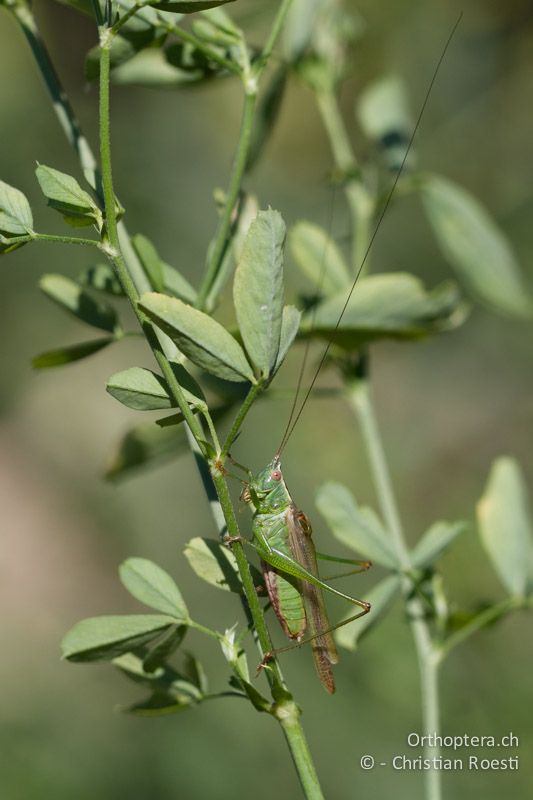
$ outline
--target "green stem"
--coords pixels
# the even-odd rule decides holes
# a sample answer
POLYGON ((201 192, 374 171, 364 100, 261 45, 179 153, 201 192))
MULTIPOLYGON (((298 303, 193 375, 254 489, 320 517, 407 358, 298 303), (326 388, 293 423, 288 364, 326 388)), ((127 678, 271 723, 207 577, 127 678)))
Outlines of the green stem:
POLYGON ((268 37, 257 64, 255 73, 258 80, 259 79, 269 60, 277 40, 280 34, 287 15, 294 0, 282 0, 272 26, 268 37))
POLYGON ((168 32, 175 35, 183 41, 192 45, 204 54, 210 60, 216 63, 230 72, 236 75, 240 75, 241 71, 238 64, 227 59, 191 32, 175 24, 168 23, 165 26, 168 32))
POLYGON ((252 384, 248 393, 236 416, 236 417, 223 445, 221 453, 222 462, 228 454, 229 450, 239 431, 245 418, 256 398, 263 388, 263 384, 260 382, 256 384, 252 384))
POLYGON ((329 139, 335 164, 341 175, 344 185, 344 190, 353 225, 352 269, 355 275, 363 262, 368 246, 370 235, 370 229, 374 208, 374 201, 361 176, 358 162, 353 150, 339 106, 337 98, 333 91, 321 91, 316 93, 317 102, 321 117, 329 139))
POLYGON ((296 769, 305 795, 308 800, 323 800, 323 796, 312 758, 299 720, 299 712, 295 703, 288 703, 279 707, 276 715, 282 727, 296 769))
MULTIPOLYGON (((404 573, 409 573, 413 569, 402 526, 380 434, 371 399, 367 382, 359 381, 347 389, 347 398, 358 419, 369 461, 383 520, 388 528, 397 555, 398 561, 404 573)), ((406 610, 415 644, 420 677, 421 691, 422 725, 424 735, 438 734, 440 726, 440 719, 438 685, 438 672, 439 658, 433 643, 430 630, 425 619, 424 608, 419 598, 412 594, 412 584, 408 576, 404 575, 402 585, 406 601, 406 610)), ((440 800, 441 795, 440 771, 431 768, 424 773, 427 800, 440 800)), ((440 748, 425 746, 425 756, 430 759, 439 755, 440 748)))
POLYGON ((533 604, 533 598, 515 597, 507 598, 499 603, 490 607, 477 615, 467 624, 462 627, 455 633, 448 636, 437 650, 437 655, 440 663, 457 645, 462 643, 477 631, 510 612, 518 609, 527 607, 533 604))
POLYGON ((246 93, 245 98, 238 143, 231 171, 231 175, 224 207, 217 229, 213 245, 210 251, 206 272, 198 293, 197 305, 200 309, 205 308, 210 293, 222 264, 231 229, 233 216, 240 190, 250 147, 252 130, 257 97, 257 93, 246 93))
POLYGON ((94 246, 101 249, 101 242, 97 240, 85 238, 60 235, 55 235, 35 233, 28 239, 35 241, 52 242, 56 242, 65 244, 82 245, 94 246))

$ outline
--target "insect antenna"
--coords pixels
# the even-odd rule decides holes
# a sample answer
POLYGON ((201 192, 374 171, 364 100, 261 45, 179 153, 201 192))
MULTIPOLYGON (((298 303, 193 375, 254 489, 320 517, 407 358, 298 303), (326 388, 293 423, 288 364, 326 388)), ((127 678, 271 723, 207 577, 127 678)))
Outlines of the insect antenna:
MULTIPOLYGON (((354 279, 332 333, 337 331, 350 301, 359 278, 367 260, 377 235, 390 204, 400 178, 402 174, 421 122, 440 69, 453 38, 463 16, 461 11, 445 43, 432 75, 411 135, 401 162, 385 200, 366 249, 354 279)), ((308 401, 320 372, 326 360, 332 344, 331 338, 323 352, 316 370, 296 415, 292 410, 291 417, 283 435, 277 455, 280 456, 296 426, 308 401)), ((308 343, 304 355, 304 362, 308 358, 308 343)), ((301 369, 298 387, 298 392, 301 382, 302 370, 301 369)))
MULTIPOLYGON (((280 455, 289 433, 298 402, 299 395, 301 390, 310 350, 311 342, 311 337, 308 337, 306 341, 295 390, 288 420, 279 446, 277 452, 277 456, 280 455)), ((311 312, 311 322, 310 329, 314 329, 316 314, 325 279, 326 265, 326 256, 330 240, 329 236, 325 239, 323 250, 321 257, 321 267, 318 281, 316 287, 314 301, 311 312)), ((328 224, 327 229, 330 234, 333 222, 337 185, 333 183, 333 187, 328 217, 328 224)))

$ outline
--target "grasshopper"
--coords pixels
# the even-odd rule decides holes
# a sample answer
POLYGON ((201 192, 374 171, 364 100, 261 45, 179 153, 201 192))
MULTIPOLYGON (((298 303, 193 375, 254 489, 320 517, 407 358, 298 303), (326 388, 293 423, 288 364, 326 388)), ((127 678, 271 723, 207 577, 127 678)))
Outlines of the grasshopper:
POLYGON ((370 604, 336 590, 319 577, 317 558, 358 565, 346 575, 364 571, 372 565, 369 561, 356 561, 326 556, 316 552, 312 537, 312 529, 308 517, 295 505, 285 482, 280 465, 280 457, 276 456, 268 466, 256 475, 250 475, 241 497, 253 508, 253 546, 260 556, 263 575, 270 602, 285 633, 295 644, 265 654, 259 668, 264 666, 274 655, 310 641, 317 674, 322 684, 329 693, 336 691, 331 667, 339 661, 332 633, 337 628, 354 620, 370 611, 370 604), (347 600, 361 609, 358 613, 336 625, 330 625, 323 596, 323 589, 347 600))

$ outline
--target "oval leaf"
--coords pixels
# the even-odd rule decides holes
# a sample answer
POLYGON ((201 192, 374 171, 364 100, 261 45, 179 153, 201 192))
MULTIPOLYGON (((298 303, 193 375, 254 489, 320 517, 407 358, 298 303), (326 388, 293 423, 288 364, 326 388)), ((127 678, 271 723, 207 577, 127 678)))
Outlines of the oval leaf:
POLYGON ((235 1, 233 0, 173 0, 169 2, 150 2, 149 6, 165 11, 170 11, 188 14, 217 7, 235 1))
MULTIPOLYGON (((397 576, 389 576, 373 587, 371 591, 365 594, 365 600, 371 604, 371 611, 359 619, 338 629, 335 633, 335 639, 339 645, 351 651, 355 651, 362 636, 370 630, 385 612, 400 588, 400 581, 397 576)), ((346 619, 353 615, 353 610, 346 614, 346 619)))
POLYGON ((187 622, 189 618, 187 609, 177 585, 167 572, 150 560, 142 558, 129 558, 120 565, 119 570, 120 579, 129 592, 138 600, 148 606, 169 615, 182 622, 187 622))
POLYGON ((19 190, 1 181, 0 182, 0 232, 4 234, 13 235, 24 235, 32 232, 33 220, 31 209, 28 201, 24 194, 19 190))
POLYGON ((413 549, 411 555, 411 559, 413 567, 418 568, 424 568, 433 564, 458 536, 466 530, 467 524, 461 521, 453 523, 442 521, 437 521, 426 531, 413 549))
POLYGON ((316 496, 316 503, 317 507, 326 520, 336 538, 351 549, 386 567, 394 569, 398 568, 396 555, 378 518, 371 509, 359 507, 350 491, 340 483, 329 482, 322 485, 319 489, 316 496))
POLYGON ((64 637, 61 644, 63 657, 70 661, 81 662, 112 659, 158 637, 164 631, 176 622, 175 618, 164 615, 119 615, 117 616, 102 616, 83 620, 77 623, 64 637))
POLYGON ((249 357, 264 378, 268 378, 275 366, 279 350, 283 304, 283 251, 286 229, 281 215, 274 210, 259 211, 255 220, 251 224, 244 242, 241 255, 235 274, 233 294, 235 309, 241 335, 249 357))
POLYGON ((91 341, 49 351, 39 354, 32 359, 32 368, 39 369, 51 368, 65 365, 85 358, 99 351, 115 341, 114 337, 106 337, 91 341))
MULTIPOLYGON (((177 406, 166 380, 150 370, 138 367, 133 367, 115 374, 110 378, 106 386, 107 392, 127 407, 137 410, 155 410, 172 408, 177 406)), ((205 407, 205 402, 182 387, 186 400, 194 407, 205 407)))
POLYGON ((340 251, 334 241, 323 228, 306 221, 302 221, 295 224, 291 229, 289 235, 289 245, 292 256, 297 265, 312 283, 314 292, 319 295, 331 295, 346 288, 351 283, 349 270, 340 251))
POLYGON ((431 175, 424 178, 420 185, 421 194, 425 210, 443 254, 446 259, 473 295, 494 309, 523 317, 531 317, 533 313, 533 300, 526 286, 514 254, 508 241, 495 222, 477 200, 466 191, 453 183, 438 176, 431 175))
POLYGON ((383 338, 409 339, 419 337, 451 328, 463 321, 464 315, 460 309, 458 292, 453 284, 444 283, 427 293, 420 280, 405 272, 370 276, 359 281, 339 324, 338 320, 347 298, 347 289, 324 301, 302 320, 301 334, 321 337, 347 349, 358 347, 363 343, 383 338))
POLYGON ((522 596, 533 584, 532 562, 533 546, 532 524, 528 505, 527 490, 522 472, 516 460, 508 457, 501 457, 494 462, 485 491, 477 506, 477 517, 481 540, 494 568, 502 583, 511 595, 522 596))
POLYGON ((175 341, 178 347, 191 361, 207 371, 226 380, 255 382, 254 375, 242 349, 236 340, 217 322, 207 315, 175 298, 155 293, 146 293, 140 298, 139 306, 157 325, 175 341))
POLYGON ((37 165, 36 175, 43 194, 47 197, 49 206, 71 218, 86 217, 96 218, 102 215, 100 211, 89 194, 83 190, 75 179, 69 175, 44 165, 37 165))
POLYGON ((115 310, 108 304, 95 300, 76 283, 65 276, 57 274, 43 275, 39 283, 41 290, 51 299, 74 316, 84 322, 97 328, 111 332, 116 332, 118 328, 117 316, 115 310))

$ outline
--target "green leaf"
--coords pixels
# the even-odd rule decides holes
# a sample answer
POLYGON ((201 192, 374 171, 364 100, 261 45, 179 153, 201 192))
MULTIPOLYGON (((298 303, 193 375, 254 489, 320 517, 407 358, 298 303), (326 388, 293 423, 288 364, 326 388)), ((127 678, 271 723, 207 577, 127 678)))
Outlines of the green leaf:
POLYGON ((298 333, 301 317, 301 313, 293 305, 286 305, 283 309, 279 350, 274 370, 274 374, 279 369, 285 358, 289 349, 296 337, 298 333))
POLYGON ((351 283, 350 273, 342 255, 334 241, 323 228, 306 221, 300 221, 291 228, 289 234, 289 247, 293 258, 297 265, 312 283, 314 292, 318 294, 332 295, 345 289, 345 298, 347 293, 347 288, 351 283))
POLYGON ((467 529, 467 524, 462 521, 451 523, 444 521, 437 521, 424 533, 413 549, 411 555, 413 567, 418 568, 424 568, 433 564, 448 547, 452 544, 455 539, 467 529))
POLYGON ((506 589, 514 596, 522 596, 533 587, 533 529, 528 503, 527 490, 523 474, 516 460, 509 457, 500 457, 493 464, 485 491, 477 506, 477 517, 481 540, 495 571, 506 589))
POLYGON ((189 620, 188 612, 178 587, 170 575, 152 561, 142 558, 128 558, 119 566, 119 573, 122 583, 135 598, 146 605, 185 623, 189 620))
POLYGON ((129 651, 158 637, 176 621, 174 617, 163 615, 122 615, 118 616, 103 616, 85 619, 77 623, 64 637, 61 644, 63 657, 73 662, 82 662, 112 659, 121 654, 129 651))
POLYGON ((122 297, 124 294, 122 287, 111 266, 104 263, 99 263, 85 269, 78 277, 77 282, 84 287, 98 291, 117 297, 122 297))
POLYGON ((149 239, 141 234, 137 234, 132 239, 132 243, 136 253, 140 260, 152 288, 156 291, 163 292, 164 286, 163 271, 161 261, 155 248, 149 239))
POLYGON ((146 293, 140 299, 139 306, 157 325, 175 341, 178 347, 191 361, 207 371, 226 380, 255 382, 254 375, 238 342, 217 322, 207 315, 175 298, 155 293, 146 293))
POLYGON ((215 587, 240 594, 242 593, 242 587, 235 558, 230 549, 211 539, 196 537, 187 543, 184 554, 196 575, 215 587))
POLYGON ((106 337, 41 353, 32 359, 32 367, 36 369, 43 369, 61 366, 80 360, 92 355, 116 341, 114 337, 106 337))
POLYGON ((450 181, 435 175, 428 175, 420 183, 420 191, 427 216, 444 256, 473 295, 493 309, 529 319, 533 314, 533 302, 530 290, 526 285, 514 254, 506 237, 488 213, 472 195, 450 181))
POLYGON ((10 235, 24 235, 32 233, 33 221, 32 212, 28 201, 24 194, 19 190, 1 181, 0 182, 0 233, 10 235))
POLYGON ((164 11, 172 11, 187 14, 217 7, 233 1, 234 0, 173 0, 173 2, 150 2, 149 5, 164 11))
POLYGON ((187 450, 187 441, 184 428, 175 426, 159 428, 154 422, 140 424, 128 431, 119 442, 111 456, 105 472, 106 479, 114 481, 126 477, 140 468, 156 465, 165 460, 178 457, 187 450))
POLYGON ((346 289, 317 306, 314 315, 310 313, 303 318, 300 330, 301 335, 321 337, 346 349, 353 349, 364 343, 384 338, 410 339, 449 329, 461 323, 464 317, 456 287, 448 282, 427 293, 418 278, 405 273, 378 274, 362 279, 358 282, 345 312, 337 328, 338 320, 347 298, 346 289))
MULTIPOLYGON (((338 629, 335 633, 335 638, 338 644, 348 650, 355 651, 362 636, 366 634, 385 613, 400 588, 400 579, 396 576, 389 576, 373 587, 370 592, 365 593, 365 600, 371 604, 371 611, 354 622, 338 629)), ((352 609, 343 619, 347 619, 354 614, 352 609)))
POLYGON ((119 327, 116 313, 112 306, 94 299, 71 279, 59 274, 47 274, 42 277, 39 283, 41 290, 51 299, 78 319, 94 327, 114 333, 118 331, 119 327))
MULTIPOLYGON (((133 367, 115 374, 109 380, 106 387, 109 394, 129 408, 137 410, 153 410, 173 408, 177 405, 172 396, 170 389, 166 380, 150 370, 138 367, 133 367)), ((197 408, 206 406, 205 401, 196 396, 182 386, 183 392, 188 403, 197 408)), ((175 365, 177 376, 185 373, 192 383, 193 379, 180 365, 175 365)), ((201 395, 201 390, 197 388, 201 395)))
POLYGON ((49 206, 63 214, 69 220, 74 220, 85 217, 89 217, 88 224, 92 220, 101 221, 101 213, 90 195, 82 189, 78 183, 72 176, 43 165, 37 165, 36 175, 43 194, 47 197, 49 206))
POLYGON ((253 364, 266 379, 270 376, 276 364, 279 349, 283 306, 283 251, 286 229, 281 215, 276 210, 260 211, 256 218, 251 224, 245 239, 241 256, 235 274, 233 295, 236 314, 241 335, 248 354, 253 364))
POLYGON ((359 507, 350 491, 340 483, 329 482, 322 485, 319 489, 316 496, 316 503, 317 507, 326 520, 336 538, 351 549, 388 568, 397 569, 398 565, 396 554, 377 516, 371 509, 359 507))

